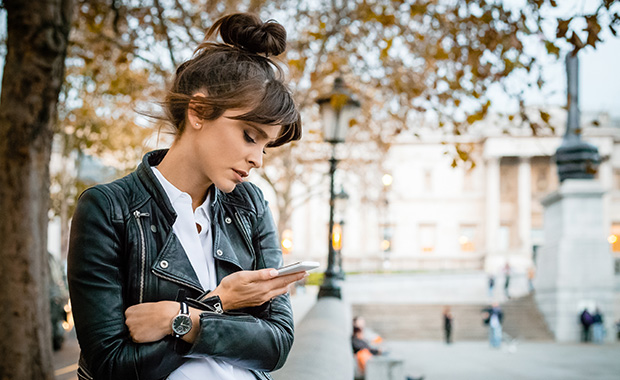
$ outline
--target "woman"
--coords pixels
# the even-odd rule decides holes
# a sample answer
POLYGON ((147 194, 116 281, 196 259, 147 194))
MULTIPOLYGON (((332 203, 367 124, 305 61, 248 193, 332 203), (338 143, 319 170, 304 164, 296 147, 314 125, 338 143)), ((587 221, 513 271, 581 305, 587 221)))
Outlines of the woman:
POLYGON ((301 138, 301 121, 291 95, 282 82, 281 73, 268 56, 282 54, 286 45, 286 31, 276 22, 263 23, 251 14, 235 14, 219 19, 209 31, 207 38, 218 32, 225 43, 206 42, 200 45, 191 59, 180 65, 165 104, 169 122, 176 130, 176 138, 170 149, 147 153, 135 172, 117 181, 89 189, 82 194, 73 219, 68 263, 70 289, 77 334, 81 349, 78 376, 83 379, 269 379, 267 372, 281 368, 293 342, 293 320, 287 289, 289 285, 303 278, 306 272, 277 277, 282 258, 274 222, 260 190, 245 180, 251 169, 261 167, 264 147, 275 147, 301 138))

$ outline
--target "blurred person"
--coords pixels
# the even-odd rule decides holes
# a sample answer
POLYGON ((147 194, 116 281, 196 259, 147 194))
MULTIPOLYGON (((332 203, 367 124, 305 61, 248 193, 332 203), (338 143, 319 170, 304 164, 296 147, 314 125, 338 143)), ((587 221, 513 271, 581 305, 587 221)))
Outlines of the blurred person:
POLYGON ((493 298, 493 294, 495 283, 495 277, 493 274, 489 273, 488 276, 488 294, 489 298, 493 298))
POLYGON ((443 315, 443 323, 445 336, 446 344, 451 344, 452 342, 452 336, 453 318, 454 320, 453 315, 451 311, 450 306, 445 306, 443 310, 442 317, 443 315))
POLYGON ((584 342, 589 342, 591 339, 590 330, 593 323, 593 317, 587 308, 584 308, 584 309, 580 315, 580 321, 582 328, 581 341, 584 342))
POLYGON ((304 272, 279 277, 276 269, 282 265, 282 255, 274 221, 261 191, 245 179, 251 170, 262 166, 264 148, 280 146, 301 137, 301 121, 291 93, 283 82, 281 69, 268 57, 285 52, 287 31, 275 21, 262 22, 256 15, 235 13, 218 19, 192 57, 179 66, 165 101, 166 120, 175 130, 175 140, 170 148, 147 153, 136 170, 122 179, 88 189, 81 196, 73 218, 68 262, 69 284, 77 335, 81 350, 78 372, 79 379, 167 379, 171 380, 220 379, 236 380, 269 379, 268 373, 283 366, 293 342, 293 315, 287 292, 289 285, 308 275, 304 272), (223 43, 209 42, 208 37, 219 33, 223 43))
POLYGON ((509 290, 511 275, 511 267, 509 263, 510 262, 506 262, 503 272, 505 277, 504 288, 505 297, 510 300, 510 294, 509 290))
MULTIPOLYGON (((364 335, 364 330, 358 325, 354 325, 351 341, 356 364, 356 379, 363 379, 365 375, 368 361, 374 356, 388 354, 381 349, 370 344, 364 335)), ((406 376, 406 380, 424 380, 424 375, 416 375, 414 376, 406 376)), ((354 317, 354 323, 359 323, 361 317, 354 317)), ((363 326, 364 321, 362 317, 361 321, 363 326)))
POLYGON ((497 348, 500 347, 502 339, 502 332, 503 312, 500 306, 496 301, 491 306, 483 310, 483 319, 485 325, 489 326, 489 340, 491 347, 497 348))
POLYGON ((372 356, 381 354, 381 350, 375 347, 371 346, 364 336, 364 332, 362 328, 354 325, 351 340, 352 348, 356 363, 357 368, 355 372, 358 374, 357 378, 363 378, 365 374, 366 370, 366 366, 368 361, 372 356))
POLYGON ((534 292, 534 284, 533 282, 536 274, 536 270, 534 266, 532 264, 528 269, 527 276, 528 280, 528 284, 529 292, 532 293, 534 292))
POLYGON ((592 340, 594 343, 601 344, 603 343, 605 334, 602 314, 599 308, 597 307, 593 316, 592 317, 592 340))
POLYGON ((367 328, 365 319, 361 316, 355 316, 353 319, 353 327, 357 327, 361 329, 367 341, 374 345, 380 345, 384 339, 380 335, 371 329, 367 328))

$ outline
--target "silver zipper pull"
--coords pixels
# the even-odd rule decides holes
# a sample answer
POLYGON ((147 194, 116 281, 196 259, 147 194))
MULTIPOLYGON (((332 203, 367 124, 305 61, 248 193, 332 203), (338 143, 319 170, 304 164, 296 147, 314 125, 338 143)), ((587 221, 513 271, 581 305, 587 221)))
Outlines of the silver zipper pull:
POLYGON ((148 217, 151 215, 148 213, 142 213, 138 210, 135 210, 133 214, 136 219, 139 219, 141 217, 148 217))
POLYGON ((221 314, 223 313, 223 310, 220 302, 214 304, 215 310, 215 312, 221 314))

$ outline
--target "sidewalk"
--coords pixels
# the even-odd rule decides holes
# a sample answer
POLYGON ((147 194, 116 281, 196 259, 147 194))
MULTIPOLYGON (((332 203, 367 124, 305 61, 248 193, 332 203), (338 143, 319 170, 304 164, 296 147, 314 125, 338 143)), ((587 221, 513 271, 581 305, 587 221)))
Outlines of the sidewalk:
POLYGON ((524 380, 529 379, 576 380, 580 379, 615 380, 620 379, 620 344, 597 345, 545 343, 534 343, 524 342, 512 347, 504 346, 500 349, 491 349, 487 342, 456 342, 449 346, 441 342, 397 342, 393 341, 383 344, 391 357, 404 359, 405 373, 425 375, 424 380, 497 380, 524 380))

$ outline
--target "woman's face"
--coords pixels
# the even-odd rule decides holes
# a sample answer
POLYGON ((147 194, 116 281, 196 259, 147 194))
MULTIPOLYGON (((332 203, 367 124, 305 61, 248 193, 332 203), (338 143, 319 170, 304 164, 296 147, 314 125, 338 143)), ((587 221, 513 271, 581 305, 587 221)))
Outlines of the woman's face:
POLYGON ((196 159, 196 168, 207 183, 212 183, 219 189, 225 192, 230 192, 249 175, 251 169, 262 167, 264 150, 268 143, 276 139, 282 126, 277 125, 261 125, 245 121, 230 119, 235 116, 244 114, 248 110, 227 110, 221 117, 213 121, 203 121, 197 126, 191 126, 195 132, 192 142, 196 159))

